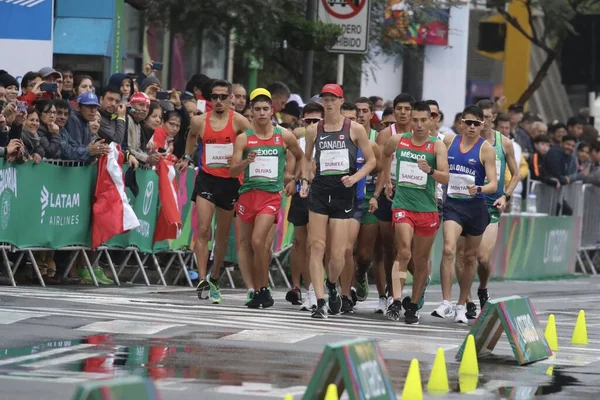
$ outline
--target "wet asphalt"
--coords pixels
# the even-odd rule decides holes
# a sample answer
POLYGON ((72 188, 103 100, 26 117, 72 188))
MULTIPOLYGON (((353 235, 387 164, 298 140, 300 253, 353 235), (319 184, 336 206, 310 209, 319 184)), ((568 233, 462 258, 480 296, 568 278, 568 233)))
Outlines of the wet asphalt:
POLYGON ((451 393, 443 398, 490 398, 525 399, 546 395, 550 398, 598 398, 600 389, 600 312, 596 306, 600 298, 600 278, 582 278, 556 281, 516 282, 493 282, 489 289, 493 298, 513 295, 530 296, 543 329, 551 312, 556 316, 559 346, 554 358, 525 366, 518 366, 505 337, 501 338, 492 355, 479 360, 480 373, 475 389, 467 394, 460 393, 455 355, 470 327, 428 315, 439 304, 441 293, 439 285, 429 287, 419 326, 408 326, 373 313, 378 299, 373 285, 368 301, 358 303, 356 314, 331 317, 324 321, 311 319, 308 314, 284 301, 285 290, 274 290, 275 306, 266 310, 250 310, 243 306, 245 294, 242 290, 224 289, 222 305, 213 305, 199 299, 191 289, 136 286, 94 288, 69 286, 60 288, 18 287, 0 287, 0 399, 70 399, 82 382, 131 375, 151 378, 163 399, 281 399, 289 393, 299 400, 311 377, 319 356, 327 344, 357 338, 375 338, 385 358, 393 388, 400 398, 411 358, 418 359, 425 389, 437 347, 445 350, 451 393), (589 346, 574 346, 569 343, 579 309, 586 311, 589 346))

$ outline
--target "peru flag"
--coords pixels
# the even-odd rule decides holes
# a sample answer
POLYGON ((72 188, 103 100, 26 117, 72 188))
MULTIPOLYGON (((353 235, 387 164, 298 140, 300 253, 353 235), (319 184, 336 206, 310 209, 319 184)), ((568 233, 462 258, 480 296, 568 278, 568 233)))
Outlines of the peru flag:
POLYGON ((113 142, 109 144, 110 149, 108 154, 100 157, 98 161, 98 171, 92 215, 92 248, 96 248, 104 243, 114 236, 136 228, 140 225, 139 221, 129 203, 125 192, 124 173, 122 167, 124 156, 119 145, 113 142))
POLYGON ((160 207, 153 239, 154 243, 165 240, 178 238, 181 232, 182 222, 177 199, 177 186, 176 173, 173 162, 168 158, 165 160, 162 157, 156 167, 156 171, 159 178, 159 182, 158 186, 160 207))

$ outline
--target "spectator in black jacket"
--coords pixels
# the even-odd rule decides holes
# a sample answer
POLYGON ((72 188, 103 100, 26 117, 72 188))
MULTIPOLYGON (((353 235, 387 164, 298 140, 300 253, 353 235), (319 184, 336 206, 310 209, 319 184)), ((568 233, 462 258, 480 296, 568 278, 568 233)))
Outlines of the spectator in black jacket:
POLYGON ((120 87, 106 86, 101 92, 99 97, 101 121, 99 133, 100 138, 104 139, 108 143, 115 142, 121 146, 123 151, 127 150, 125 137, 126 129, 126 103, 121 102, 121 94, 120 87))
POLYGON ((40 122, 38 132, 40 139, 40 144, 44 149, 46 159, 60 159, 62 154, 61 147, 60 128, 56 123, 57 111, 53 100, 48 100, 47 99, 34 101, 34 106, 40 116, 40 122))
POLYGON ((514 133, 515 141, 521 146, 522 150, 522 155, 528 160, 534 151, 533 140, 535 137, 535 131, 533 125, 534 122, 536 122, 536 117, 529 113, 525 113, 522 119, 514 133))
POLYGON ((555 147, 551 148, 546 157, 545 162, 545 166, 550 178, 556 179, 560 185, 554 185, 556 186, 565 185, 579 179, 577 177, 577 163, 573 155, 576 143, 576 138, 571 135, 567 135, 562 138, 561 147, 555 147))
POLYGON ((551 146, 551 139, 547 136, 543 135, 535 138, 534 141, 534 152, 529 161, 529 166, 531 173, 531 178, 548 184, 555 185, 556 181, 550 180, 550 176, 546 169, 545 160, 551 146))

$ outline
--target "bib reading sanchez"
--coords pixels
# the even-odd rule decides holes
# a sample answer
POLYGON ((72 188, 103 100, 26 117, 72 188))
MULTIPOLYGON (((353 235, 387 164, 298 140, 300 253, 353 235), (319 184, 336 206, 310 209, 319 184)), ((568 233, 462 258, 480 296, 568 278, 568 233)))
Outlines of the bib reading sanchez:
POLYGON ((397 178, 396 186, 399 188, 395 192, 392 207, 418 212, 432 212, 437 211, 436 188, 436 181, 418 168, 418 160, 425 160, 431 168, 436 168, 435 143, 438 139, 437 137, 428 137, 426 141, 421 145, 417 146, 412 143, 412 133, 405 133, 399 141, 395 154, 398 161, 396 174, 397 178))
POLYGON ((462 140, 462 135, 456 135, 453 139, 448 151, 448 157, 450 176, 449 183, 447 189, 447 196, 452 198, 465 200, 484 199, 486 195, 480 194, 473 196, 469 195, 468 186, 470 185, 483 186, 485 178, 485 169, 480 157, 481 148, 485 141, 481 136, 477 141, 468 151, 463 153, 460 148, 460 144, 462 140))
POLYGON ((266 192, 275 193, 279 192, 283 189, 283 185, 286 153, 283 141, 282 131, 279 126, 275 126, 271 137, 267 139, 261 139, 257 137, 253 129, 246 130, 247 144, 242 156, 245 160, 251 151, 255 151, 256 155, 255 160, 245 168, 243 183, 239 190, 239 194, 252 190, 258 190, 266 192))

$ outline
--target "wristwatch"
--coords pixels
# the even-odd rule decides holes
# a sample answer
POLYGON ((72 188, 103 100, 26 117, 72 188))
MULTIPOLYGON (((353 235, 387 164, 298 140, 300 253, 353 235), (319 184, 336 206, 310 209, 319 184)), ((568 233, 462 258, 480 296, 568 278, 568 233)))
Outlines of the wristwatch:
POLYGON ((435 168, 431 167, 429 173, 428 171, 427 175, 432 176, 434 174, 435 170, 435 168))
POLYGON ((482 188, 481 186, 477 186, 477 190, 476 188, 477 194, 481 194, 482 192, 482 188))
POLYGON ((506 199, 507 202, 511 200, 511 195, 507 194, 509 193, 504 192, 503 195, 506 199))
POLYGON ((192 163, 193 163, 193 160, 190 155, 187 154, 182 157, 187 160, 192 163))

